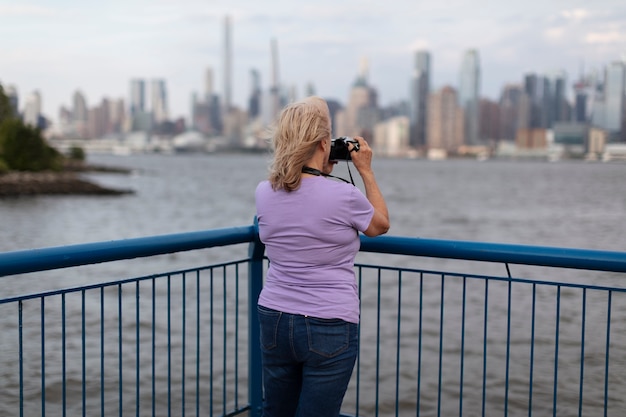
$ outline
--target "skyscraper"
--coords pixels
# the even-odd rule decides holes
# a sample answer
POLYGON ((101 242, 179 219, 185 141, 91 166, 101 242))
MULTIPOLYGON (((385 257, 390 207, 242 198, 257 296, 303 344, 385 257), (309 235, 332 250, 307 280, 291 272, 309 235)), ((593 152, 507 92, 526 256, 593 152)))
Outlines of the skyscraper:
POLYGON ((369 69, 367 60, 363 58, 360 64, 359 74, 350 91, 350 96, 346 108, 337 113, 337 134, 342 135, 355 136, 359 135, 365 137, 366 140, 372 138, 373 130, 374 125, 378 122, 377 106, 377 94, 375 90, 369 86, 367 78, 369 69))
POLYGON ((261 88, 260 75, 259 71, 255 69, 250 69, 251 83, 251 90, 249 99, 248 114, 249 118, 253 119, 261 115, 261 88))
POLYGON ((465 127, 464 131, 465 137, 465 143, 468 145, 477 145, 482 140, 479 136, 480 106, 480 67, 478 50, 472 49, 465 52, 462 63, 460 74, 459 97, 459 104, 464 109, 465 117, 465 127))
POLYGON ((88 118, 88 108, 86 100, 84 96, 81 91, 75 91, 73 96, 73 100, 72 115, 74 122, 86 122, 88 118))
POLYGON ((168 104, 168 100, 165 80, 160 79, 156 79, 151 82, 152 111, 154 122, 158 124, 167 121, 169 118, 168 104))
POLYGON ((428 112, 428 117, 427 144, 430 149, 441 149, 454 154, 463 143, 464 121, 464 111, 458 104, 458 98, 457 91, 448 85, 429 95, 428 112))
POLYGON ((278 47, 276 39, 271 39, 271 64, 272 84, 270 88, 270 122, 273 122, 278 115, 281 108, 280 89, 279 72, 279 68, 278 47))
POLYGON ((25 104, 23 118, 24 123, 33 127, 42 127, 40 124, 40 117, 42 104, 41 95, 37 89, 27 96, 25 100, 25 104))
POLYGON ((131 118, 138 114, 145 112, 145 81, 142 79, 132 79, 130 86, 130 112, 131 118))
POLYGON ((623 125, 625 105, 626 83, 626 65, 624 62, 617 61, 610 63, 606 70, 604 92, 605 128, 614 136, 618 136, 621 132, 623 125))
POLYGON ((426 51, 418 51, 415 55, 415 64, 413 76, 411 81, 410 114, 410 129, 411 133, 410 146, 423 146, 426 142, 426 127, 427 119, 426 114, 427 110, 428 96, 430 92, 430 53, 426 51))
POLYGON ((224 22, 224 101, 223 105, 224 105, 225 114, 229 112, 232 106, 232 53, 231 30, 231 17, 226 15, 224 22))

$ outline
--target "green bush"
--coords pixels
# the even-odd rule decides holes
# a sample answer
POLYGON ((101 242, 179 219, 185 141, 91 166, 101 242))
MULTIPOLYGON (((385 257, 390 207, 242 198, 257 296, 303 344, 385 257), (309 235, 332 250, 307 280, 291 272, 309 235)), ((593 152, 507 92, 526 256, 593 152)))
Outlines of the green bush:
POLYGON ((0 175, 7 173, 10 171, 8 166, 4 160, 2 159, 0 159, 0 175))
POLYGON ((84 161, 86 157, 85 152, 83 148, 78 146, 73 146, 69 149, 69 153, 68 156, 71 160, 78 161, 84 161))
POLYGON ((3 121, 0 125, 0 159, 4 160, 10 170, 28 171, 59 170, 62 168, 62 155, 55 149, 49 146, 43 138, 39 129, 24 125, 19 119, 9 119, 3 121))

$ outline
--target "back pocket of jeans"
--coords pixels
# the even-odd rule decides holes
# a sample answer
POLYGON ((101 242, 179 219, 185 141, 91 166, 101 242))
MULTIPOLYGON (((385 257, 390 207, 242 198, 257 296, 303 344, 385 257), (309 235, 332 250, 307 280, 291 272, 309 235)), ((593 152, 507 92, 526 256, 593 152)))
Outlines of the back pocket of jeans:
POLYGON ((277 334, 279 322, 282 312, 266 308, 262 306, 258 306, 257 308, 260 327, 260 342, 263 349, 269 350, 275 348, 277 344, 277 334))
POLYGON ((309 340, 309 349, 313 352, 326 357, 333 357, 344 351, 349 347, 351 335, 351 324, 341 319, 324 319, 308 317, 306 320, 309 340))

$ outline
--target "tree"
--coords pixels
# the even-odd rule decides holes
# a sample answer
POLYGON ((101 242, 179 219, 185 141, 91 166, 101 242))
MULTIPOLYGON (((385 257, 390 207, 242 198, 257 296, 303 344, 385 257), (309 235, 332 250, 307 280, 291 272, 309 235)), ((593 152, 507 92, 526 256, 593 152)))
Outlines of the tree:
POLYGON ((5 120, 10 119, 15 117, 16 115, 13 114, 13 109, 11 105, 10 101, 8 97, 5 93, 2 84, 0 84, 0 124, 5 120))
POLYGON ((7 167, 12 170, 27 171, 60 170, 62 167, 62 155, 55 149, 49 146, 43 138, 39 129, 25 125, 18 119, 8 119, 0 123, 0 159, 4 161, 7 167))

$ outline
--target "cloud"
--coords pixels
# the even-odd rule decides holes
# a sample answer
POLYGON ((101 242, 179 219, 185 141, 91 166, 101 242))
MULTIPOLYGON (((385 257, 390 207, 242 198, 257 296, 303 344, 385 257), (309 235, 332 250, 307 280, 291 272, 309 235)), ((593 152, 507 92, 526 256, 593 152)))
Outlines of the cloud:
POLYGON ((0 5, 0 17, 47 17, 56 15, 58 13, 53 9, 49 8, 35 5, 21 4, 19 5, 0 5))
POLYGON ((585 9, 573 9, 571 10, 565 10, 561 11, 560 15, 564 18, 569 21, 579 22, 585 19, 590 16, 590 12, 585 9))
POLYGON ((626 42, 626 34, 621 33, 617 30, 609 30, 611 31, 597 32, 593 32, 587 33, 584 39, 585 43, 594 45, 601 44, 613 44, 622 43, 626 42))

